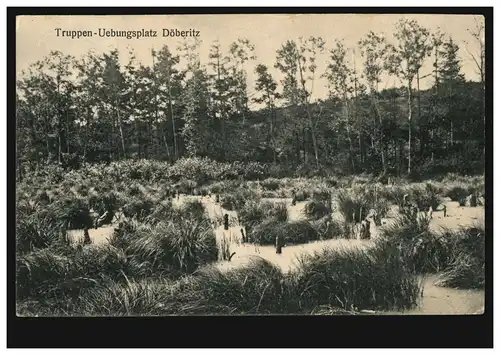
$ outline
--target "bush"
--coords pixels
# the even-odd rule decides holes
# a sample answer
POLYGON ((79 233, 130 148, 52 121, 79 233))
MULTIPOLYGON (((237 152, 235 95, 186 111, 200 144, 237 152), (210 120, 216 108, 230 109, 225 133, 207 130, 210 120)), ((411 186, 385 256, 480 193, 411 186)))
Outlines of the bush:
POLYGON ((268 178, 268 179, 261 181, 260 184, 264 189, 269 190, 273 190, 271 191, 277 190, 280 186, 280 180, 273 178, 268 178))
POLYGON ((452 201, 459 201, 462 199, 464 199, 471 194, 471 188, 467 186, 461 185, 456 185, 449 188, 445 191, 445 196, 451 198, 452 201))
POLYGON ((349 239, 351 236, 347 227, 338 221, 332 219, 331 216, 326 216, 322 218, 311 222, 311 224, 318 234, 319 240, 323 240, 343 238, 349 239))
POLYGON ((327 206, 330 207, 331 205, 332 196, 331 195, 331 191, 328 189, 326 189, 317 188, 312 191, 312 199, 315 200, 322 202, 327 206))
POLYGON ((249 242, 262 245, 275 245, 277 236, 286 244, 299 244, 317 240, 319 239, 319 234, 308 221, 284 222, 277 221, 271 217, 252 229, 247 235, 249 242))
POLYGON ((484 288, 485 282, 485 231, 483 226, 463 228, 457 231, 446 231, 442 236, 452 242, 452 248, 449 265, 441 274, 437 283, 440 286, 458 288, 484 288))
POLYGON ((409 188, 408 193, 409 197, 409 201, 413 203, 418 207, 419 211, 427 211, 431 205, 435 211, 442 202, 441 193, 439 188, 430 183, 426 183, 425 186, 419 185, 415 185, 409 188))
POLYGON ((208 219, 196 220, 185 218, 181 218, 173 221, 163 222, 152 225, 138 225, 134 231, 135 235, 133 238, 129 237, 130 245, 126 250, 127 254, 137 258, 139 262, 148 262, 152 263, 152 268, 162 270, 168 270, 171 268, 189 273, 194 271, 200 265, 217 260, 217 248, 215 235, 208 219))
POLYGON ((65 232, 65 229, 57 219, 50 209, 36 204, 31 204, 25 201, 17 202, 16 231, 16 253, 23 253, 50 246, 58 240, 60 232, 65 232))
POLYGON ((214 267, 210 266, 202 269, 193 277, 185 280, 174 294, 170 303, 176 305, 175 314, 263 314, 282 313, 286 304, 283 298, 283 276, 280 269, 262 258, 253 257, 245 268, 234 269, 223 272, 214 267))
POLYGON ((389 245, 394 245, 399 249, 402 257, 410 269, 418 273, 434 273, 443 269, 448 265, 451 251, 451 242, 442 236, 431 233, 429 229, 429 224, 430 220, 425 216, 415 216, 403 215, 394 222, 381 229, 380 237, 376 242, 378 247, 385 248, 389 245))
POLYGON ((330 209, 324 202, 317 200, 312 200, 306 204, 305 209, 304 211, 307 217, 313 219, 318 219, 331 214, 331 210, 330 209))
POLYGON ((383 218, 387 213, 389 208, 388 203, 382 196, 376 197, 372 191, 361 190, 357 191, 341 190, 337 196, 337 209, 343 216, 346 223, 359 223, 366 218, 372 209, 376 211, 379 218, 383 218))
POLYGON ((252 190, 240 188, 229 194, 227 193, 222 195, 220 201, 221 205, 224 209, 231 210, 235 211, 242 208, 246 202, 250 200, 259 201, 260 199, 252 190))
POLYGON ((130 218, 135 218, 141 221, 143 221, 152 214, 155 208, 155 202, 149 198, 143 197, 144 198, 131 200, 124 207, 123 205, 122 211, 125 217, 130 218))
POLYGON ((198 200, 186 200, 182 205, 180 209, 180 215, 185 217, 186 218, 191 218, 197 220, 201 220, 205 218, 205 208, 202 202, 198 200))
POLYGON ((153 209, 150 214, 146 217, 144 221, 148 223, 152 223, 159 222, 171 219, 174 213, 172 203, 170 200, 166 200, 159 203, 154 206, 153 209))
POLYGON ((175 284, 171 281, 163 279, 143 279, 141 280, 135 280, 124 283, 119 283, 112 281, 107 282, 101 286, 82 293, 79 302, 75 304, 71 312, 73 316, 134 316, 157 315, 168 314, 165 308, 165 300, 172 291, 175 284))
POLYGON ((55 219, 60 222, 58 223, 68 229, 78 229, 91 228, 93 225, 93 221, 90 212, 88 201, 82 198, 74 197, 66 197, 53 203, 50 207, 55 219))
POLYGON ((123 280, 126 273, 129 277, 146 275, 141 270, 141 265, 130 262, 122 249, 109 245, 90 245, 84 247, 68 248, 64 251, 44 249, 33 252, 17 258, 17 297, 23 299, 29 297, 46 300, 68 297, 73 298, 78 297, 82 289, 94 287, 106 279, 123 280))
POLYGON ((103 220, 103 224, 110 224, 115 214, 123 203, 117 193, 112 191, 107 193, 99 194, 92 194, 89 198, 89 206, 100 215, 105 214, 103 213, 108 212, 107 217, 103 220))
POLYGON ((296 201, 299 202, 307 200, 309 197, 309 192, 305 190, 299 190, 295 192, 294 196, 296 201))

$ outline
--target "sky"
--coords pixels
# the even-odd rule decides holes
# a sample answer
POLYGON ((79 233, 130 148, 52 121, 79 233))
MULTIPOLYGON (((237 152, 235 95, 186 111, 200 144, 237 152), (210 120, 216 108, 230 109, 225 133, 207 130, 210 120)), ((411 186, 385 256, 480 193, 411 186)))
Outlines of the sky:
MULTIPOLYGON (((260 63, 267 65, 275 79, 279 81, 282 77, 278 70, 273 67, 276 60, 276 51, 284 42, 301 37, 320 36, 326 41, 326 48, 332 48, 335 39, 343 40, 346 48, 357 48, 357 42, 370 31, 385 34, 389 41, 393 41, 392 33, 397 19, 404 18, 417 21, 432 32, 438 29, 450 36, 460 47, 459 55, 461 60, 462 72, 468 80, 479 80, 475 64, 465 48, 475 55, 480 50, 467 29, 474 29, 477 21, 483 21, 483 17, 467 15, 353 14, 248 14, 241 15, 225 14, 223 15, 124 15, 90 16, 18 16, 16 26, 16 72, 18 76, 33 63, 47 55, 54 49, 78 58, 91 50, 101 53, 117 48, 121 55, 120 59, 123 64, 127 63, 129 48, 133 49, 139 62, 148 65, 152 64, 151 49, 158 49, 167 44, 172 51, 183 39, 178 37, 162 37, 163 29, 192 30, 199 31, 199 38, 202 42, 200 53, 203 63, 208 62, 208 55, 211 44, 216 40, 220 42, 222 49, 227 53, 231 43, 241 37, 246 38, 255 45, 256 60, 247 64, 246 69, 249 75, 249 92, 251 96, 254 92, 255 66, 260 63), (156 30, 159 37, 135 39, 98 37, 95 33, 92 37, 73 38, 57 36, 57 28, 67 31, 87 30, 96 33, 99 29, 114 30, 156 30)), ((327 98, 328 92, 324 79, 318 79, 314 85, 313 98, 327 98)), ((384 76, 379 88, 400 86, 400 81, 394 77, 384 76)), ((325 71, 328 54, 318 56, 318 74, 325 71)), ((358 70, 362 70, 362 59, 357 49, 351 58, 356 64, 358 70)), ((422 77, 432 72, 432 63, 429 59, 422 69, 422 77)), ((424 89, 432 85, 432 77, 421 80, 420 86, 424 89)))

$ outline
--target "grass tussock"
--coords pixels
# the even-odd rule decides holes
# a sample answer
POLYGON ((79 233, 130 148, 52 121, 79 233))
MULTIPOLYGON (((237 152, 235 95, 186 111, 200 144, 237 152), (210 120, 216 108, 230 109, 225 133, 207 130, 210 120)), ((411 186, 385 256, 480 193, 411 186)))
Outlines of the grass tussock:
POLYGON ((309 219, 319 219, 326 216, 330 215, 332 211, 331 210, 329 206, 324 202, 319 200, 313 199, 313 200, 307 203, 305 207, 304 211, 306 215, 309 219))
POLYGON ((313 221, 311 221, 311 224, 318 234, 319 240, 340 239, 349 239, 353 236, 347 225, 339 221, 334 219, 329 215, 313 221))
POLYGON ((221 206, 225 209, 229 210, 236 211, 244 206, 247 201, 258 201, 261 199, 254 190, 239 188, 233 191, 235 192, 229 193, 225 192, 220 198, 221 206))
POLYGON ((305 255, 300 259, 299 270, 293 277, 293 285, 300 293, 300 308, 312 309, 317 305, 328 305, 346 310, 357 310, 368 309, 372 310, 395 309, 404 309, 414 307, 421 292, 421 287, 416 276, 411 273, 399 257, 398 250, 388 245, 387 248, 374 251, 368 250, 326 249, 312 255, 305 255))
POLYGON ((155 224, 143 224, 132 226, 121 226, 125 230, 118 232, 112 243, 121 243, 126 245, 126 253, 142 263, 149 263, 152 269, 165 270, 173 269, 188 273, 193 272, 198 267, 206 263, 216 261, 218 253, 215 236, 208 219, 198 220, 184 218, 176 220, 162 222, 155 224))
POLYGON ((46 248, 58 241, 60 231, 64 232, 65 228, 53 213, 49 209, 41 208, 39 204, 23 201, 17 204, 16 223, 16 253, 24 253, 32 251, 36 249, 46 248))
POLYGON ((483 289, 485 285, 485 233, 484 226, 473 226, 475 227, 462 228, 457 231, 447 231, 443 234, 443 238, 453 241, 453 246, 450 261, 447 267, 440 275, 437 285, 447 287, 470 289, 483 289))
POLYGON ((375 210, 379 218, 385 217, 389 209, 389 205, 387 200, 381 196, 368 189, 350 190, 343 189, 337 195, 337 210, 343 215, 345 223, 359 223, 367 217, 371 210, 375 210))
POLYGON ((305 221, 284 222, 273 219, 267 219, 248 233, 248 241, 251 243, 263 245, 275 245, 277 237, 287 245, 307 243, 311 241, 319 240, 319 234, 309 221, 305 221))
POLYGON ((279 203, 275 204, 271 202, 263 201, 247 201, 242 209, 238 210, 238 216, 241 224, 245 226, 249 232, 252 230, 258 225, 262 223, 267 219, 269 219, 284 222, 288 220, 288 211, 286 205, 283 203, 279 203))
POLYGON ((381 229, 380 238, 376 242, 378 247, 385 248, 389 245, 395 245, 400 251, 401 257, 412 270, 417 273, 434 273, 444 269, 449 263, 451 243, 447 239, 440 235, 432 233, 429 229, 430 220, 424 215, 402 215, 390 224, 381 229))

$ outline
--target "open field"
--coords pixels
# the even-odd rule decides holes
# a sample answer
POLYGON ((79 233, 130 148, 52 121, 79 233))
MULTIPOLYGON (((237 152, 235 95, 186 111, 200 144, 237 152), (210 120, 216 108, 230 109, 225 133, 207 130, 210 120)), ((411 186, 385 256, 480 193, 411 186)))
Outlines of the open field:
MULTIPOLYGON (((18 314, 34 315, 67 314, 122 314, 279 313, 330 314, 367 312, 397 314, 465 314, 477 312, 484 304, 484 206, 462 206, 448 197, 446 182, 402 183, 391 186, 366 182, 346 184, 342 187, 327 187, 324 181, 301 179, 276 179, 284 190, 265 190, 266 181, 224 182, 197 185, 188 193, 172 193, 180 184, 135 180, 114 183, 96 179, 94 184, 76 182, 59 187, 45 181, 46 190, 18 190, 18 276, 18 314), (371 217, 369 239, 363 239, 356 231, 367 210, 377 210, 381 217, 371 217), (414 216, 401 206, 402 195, 413 196, 421 211, 414 216), (105 211, 113 215, 94 229, 88 211, 105 211), (240 294, 239 298, 226 299, 225 288, 240 294), (83 226, 89 226, 90 245, 85 244, 83 226), (436 205, 431 218, 426 217, 427 203, 436 205), (303 200, 297 199, 299 188, 306 192, 303 200), (276 238, 282 246, 281 254, 276 252, 276 238), (224 214, 228 216, 227 231, 224 226, 224 214), (216 294, 205 294, 211 288, 216 294), (292 191, 290 198, 283 191, 292 191)), ((467 193, 475 189, 480 198, 482 186, 478 178, 469 178, 467 193)))

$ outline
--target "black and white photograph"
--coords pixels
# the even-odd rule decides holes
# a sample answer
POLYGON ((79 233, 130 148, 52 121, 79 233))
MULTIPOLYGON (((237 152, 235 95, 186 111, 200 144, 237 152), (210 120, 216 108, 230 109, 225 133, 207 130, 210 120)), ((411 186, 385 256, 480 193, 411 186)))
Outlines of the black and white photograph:
POLYGON ((492 148, 486 144, 486 129, 492 121, 486 106, 485 16, 474 14, 342 13, 244 14, 98 15, 25 15, 16 17, 15 42, 15 200, 16 222, 9 235, 15 234, 16 317, 114 317, 248 315, 368 316, 481 315, 485 313, 486 247, 485 206, 492 202, 485 192, 486 157, 492 148))

